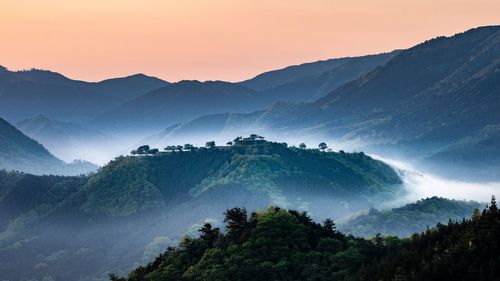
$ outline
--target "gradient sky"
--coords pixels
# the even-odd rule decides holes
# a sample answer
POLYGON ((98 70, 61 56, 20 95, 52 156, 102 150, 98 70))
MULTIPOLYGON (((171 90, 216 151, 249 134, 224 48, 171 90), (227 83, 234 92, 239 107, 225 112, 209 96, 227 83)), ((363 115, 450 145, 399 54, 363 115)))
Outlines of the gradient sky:
POLYGON ((213 79, 237 81, 251 77, 261 72, 293 64, 336 57, 370 54, 408 47, 427 39, 441 35, 450 35, 481 25, 500 24, 500 0, 309 0, 305 1, 287 0, 250 0, 246 1, 228 0, 81 0, 0 0, 0 64, 13 70, 35 68, 48 69, 62 73, 72 78, 93 81, 141 72, 171 81, 186 79, 208 80, 213 79))

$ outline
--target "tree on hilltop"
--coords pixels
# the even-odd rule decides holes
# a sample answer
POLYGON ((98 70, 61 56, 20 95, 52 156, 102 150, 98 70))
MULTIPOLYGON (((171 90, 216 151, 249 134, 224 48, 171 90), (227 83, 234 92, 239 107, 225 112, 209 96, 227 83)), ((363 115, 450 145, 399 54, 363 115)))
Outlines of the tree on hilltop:
POLYGON ((318 143, 318 148, 322 151, 324 151, 328 148, 326 143, 322 142, 319 144, 318 143))

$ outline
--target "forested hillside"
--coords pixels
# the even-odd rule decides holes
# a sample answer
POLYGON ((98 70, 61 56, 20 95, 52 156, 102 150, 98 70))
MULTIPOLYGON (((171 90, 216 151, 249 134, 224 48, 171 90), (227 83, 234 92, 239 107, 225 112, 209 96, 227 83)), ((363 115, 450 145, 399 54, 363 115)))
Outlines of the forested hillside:
POLYGON ((134 212, 143 207, 147 208, 170 201, 178 197, 212 198, 219 201, 221 196, 233 196, 231 190, 239 189, 243 192, 271 203, 286 206, 297 204, 297 200, 302 203, 310 203, 310 207, 320 212, 319 206, 311 203, 324 197, 331 197, 329 204, 320 208, 339 208, 347 210, 358 209, 371 199, 395 196, 400 190, 398 186, 401 182, 395 171, 389 166, 362 153, 345 153, 323 152, 317 149, 288 148, 286 144, 262 141, 257 144, 241 145, 237 143, 229 146, 224 146, 157 153, 153 156, 125 157, 116 159, 95 175, 83 189, 89 198, 87 208, 92 211, 102 210, 106 213, 118 215, 134 212))
POLYGON ((478 209, 471 219, 453 222, 448 225, 439 224, 435 227, 406 239, 377 236, 369 240, 347 236, 336 230, 334 222, 328 218, 321 224, 315 222, 305 213, 275 208, 248 214, 245 209, 233 208, 225 212, 225 231, 212 227, 208 222, 199 229, 199 238, 186 237, 175 247, 170 248, 146 266, 139 267, 123 278, 110 273, 110 281, 155 281, 178 280, 186 281, 197 280, 201 281, 298 280, 469 280, 500 280, 500 244, 498 240, 500 233, 500 213, 493 197, 490 207, 481 213, 478 209))
POLYGON ((414 233, 419 232, 438 223, 448 223, 449 220, 460 220, 468 217, 472 214, 474 209, 483 207, 484 205, 478 202, 453 200, 439 197, 432 197, 423 199, 416 202, 388 210, 379 210, 372 208, 368 211, 354 216, 339 223, 339 229, 343 232, 352 234, 359 237, 372 237, 379 233, 383 235, 406 237, 414 233))
POLYGON ((207 142, 207 146, 198 148, 191 145, 170 145, 160 151, 144 145, 133 151, 133 155, 118 157, 95 173, 80 177, 36 176, 14 172, 0 172, 0 272, 8 272, 7 279, 23 278, 40 280, 50 277, 56 280, 91 280, 102 278, 109 271, 123 273, 133 266, 151 259, 161 250, 203 221, 222 222, 221 214, 225 209, 240 205, 252 209, 266 209, 270 204, 310 211, 315 218, 322 219, 328 216, 342 217, 402 193, 401 179, 391 167, 362 153, 329 152, 325 150, 290 147, 283 143, 269 142, 257 136, 237 139, 224 146, 217 146, 212 142, 207 142), (86 266, 73 266, 83 261, 86 266))
POLYGON ((278 136, 311 135, 327 136, 360 149, 388 157, 408 159, 425 169, 449 177, 482 180, 499 178, 500 151, 497 143, 500 138, 499 97, 500 81, 498 73, 500 66, 500 26, 484 26, 448 37, 437 37, 400 52, 385 64, 352 81, 342 85, 312 104, 299 104, 281 103, 251 114, 227 114, 216 118, 204 116, 181 124, 171 129, 170 138, 180 138, 194 134, 193 128, 198 128, 201 123, 205 129, 200 134, 223 134, 228 131, 244 133, 248 129, 261 134, 271 133, 278 136))
POLYGON ((48 174, 77 175, 86 173, 97 170, 97 166, 89 162, 77 160, 71 163, 66 163, 53 155, 41 144, 25 135, 12 125, 0 117, 0 169, 11 170, 17 170, 34 174, 48 174))

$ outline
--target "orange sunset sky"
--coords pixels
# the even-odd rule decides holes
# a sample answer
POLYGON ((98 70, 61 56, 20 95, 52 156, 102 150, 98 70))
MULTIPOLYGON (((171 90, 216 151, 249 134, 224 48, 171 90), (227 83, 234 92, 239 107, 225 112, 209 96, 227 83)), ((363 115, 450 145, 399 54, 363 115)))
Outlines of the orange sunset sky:
POLYGON ((141 72, 170 81, 186 79, 239 81, 253 76, 261 72, 293 64, 329 58, 377 53, 411 46, 424 40, 441 35, 449 35, 482 25, 500 24, 500 0, 332 0, 328 1, 318 0, 299 1, 291 0, 242 1, 232 0, 178 0, 87 0, 83 1, 59 0, 0 0, 0 64, 12 70, 35 68, 48 69, 63 73, 71 78, 93 81, 141 72))

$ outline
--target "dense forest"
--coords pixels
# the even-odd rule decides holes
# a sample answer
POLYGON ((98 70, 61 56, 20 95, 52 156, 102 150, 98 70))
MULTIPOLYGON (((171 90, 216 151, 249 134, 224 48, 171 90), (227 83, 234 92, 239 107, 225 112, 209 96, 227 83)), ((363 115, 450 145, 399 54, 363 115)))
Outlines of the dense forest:
POLYGON ((476 208, 471 218, 458 221, 450 221, 448 225, 438 224, 422 233, 413 235, 409 238, 385 237, 378 235, 368 240, 343 234, 336 230, 334 221, 328 218, 321 224, 314 222, 306 213, 272 207, 264 211, 255 212, 248 215, 245 209, 239 208, 228 209, 225 213, 225 233, 208 223, 199 229, 199 238, 185 237, 177 247, 171 247, 146 266, 139 267, 123 278, 110 273, 110 281, 156 281, 177 280, 181 281, 266 280, 474 280, 500 280, 500 214, 493 196, 490 206, 481 212, 476 208))
POLYGON ((321 149, 298 147, 289 147, 285 144, 253 138, 236 138, 230 144, 219 146, 209 141, 204 148, 191 145, 172 145, 160 150, 141 145, 132 155, 118 157, 95 173, 82 176, 38 176, 16 172, 0 171, 0 268, 0 272, 6 272, 4 280, 42 280, 50 277, 56 280, 102 280, 108 271, 124 274, 134 267, 150 260, 169 245, 182 237, 186 231, 196 231, 197 225, 207 220, 222 225, 224 210, 238 205, 253 210, 271 205, 308 211, 316 219, 321 220, 333 214, 336 218, 363 210, 376 203, 402 193, 401 181, 396 171, 384 163, 362 153, 329 152, 323 145, 321 149))
POLYGON ((348 218, 338 221, 338 229, 345 233, 352 234, 359 237, 372 237, 379 233, 385 236, 391 236, 406 237, 421 231, 438 223, 447 223, 450 219, 455 220, 460 220, 465 217, 469 217, 472 213, 474 209, 483 207, 485 205, 478 202, 472 201, 464 201, 448 199, 440 197, 432 197, 419 200, 419 201, 405 205, 401 207, 383 210, 379 210, 372 208, 359 214, 355 214, 348 218))
POLYGON ((259 139, 237 138, 222 147, 208 141, 205 148, 189 145, 171 145, 161 151, 145 146, 135 149, 131 156, 118 157, 95 173, 82 176, 38 176, 15 172, 0 171, 0 272, 7 272, 3 279, 50 280, 103 280, 109 271, 123 275, 131 269, 147 263, 170 246, 181 243, 160 256, 168 261, 161 259, 133 273, 128 280, 142 280, 142 271, 151 280, 237 280, 245 280, 251 275, 260 280, 291 280, 348 280, 362 274, 359 269, 377 271, 372 255, 392 263, 389 248, 397 244, 402 247, 415 239, 380 238, 384 247, 356 236, 372 236, 378 232, 389 234, 384 228, 384 223, 419 232, 436 223, 469 216, 478 203, 432 198, 391 210, 368 211, 369 207, 399 195, 402 191, 400 177, 391 167, 362 153, 330 152, 324 143, 319 148, 289 147, 284 143, 270 142, 259 139), (242 209, 229 209, 238 206, 253 210, 266 209, 269 205, 279 206, 247 215, 242 209), (332 216, 339 224, 337 230, 330 219, 321 225, 312 222, 324 220, 332 216), (194 238, 199 227, 205 229, 200 239, 183 238, 186 234, 194 238), (342 218, 358 212, 362 214, 348 220, 345 225, 342 218), (225 230, 223 213, 226 209, 225 230))

